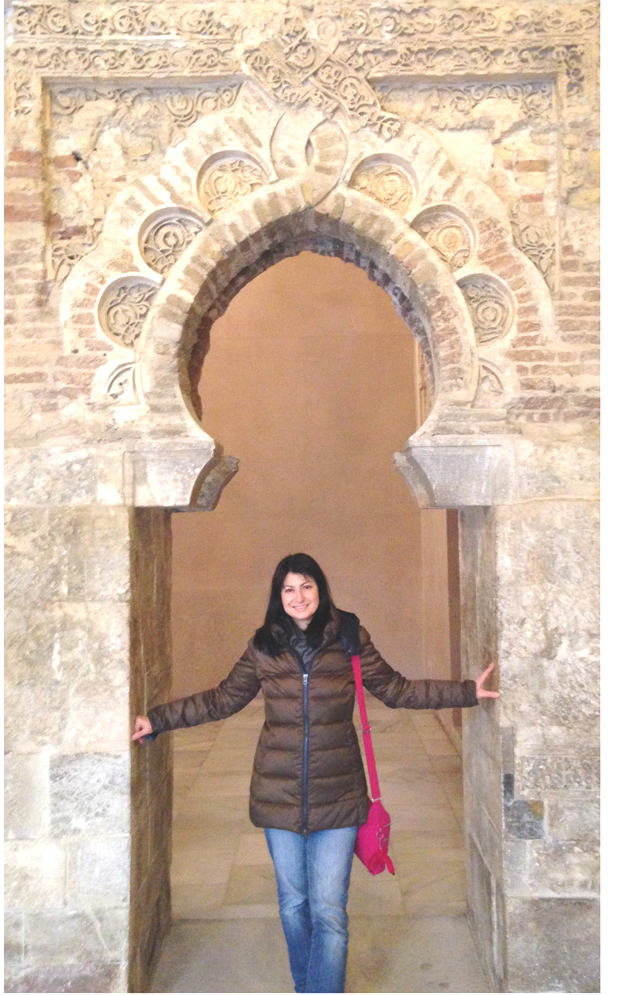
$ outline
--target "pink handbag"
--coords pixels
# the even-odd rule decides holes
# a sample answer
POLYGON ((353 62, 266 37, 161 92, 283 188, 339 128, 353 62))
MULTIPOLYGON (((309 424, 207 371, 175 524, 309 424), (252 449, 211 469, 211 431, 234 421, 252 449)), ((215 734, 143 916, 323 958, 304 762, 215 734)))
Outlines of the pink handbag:
POLYGON ((381 803, 379 785, 372 743, 371 728, 367 716, 361 672, 360 656, 354 654, 351 659, 354 673, 358 703, 362 725, 363 738, 371 791, 373 798, 369 802, 370 806, 367 822, 358 828, 355 845, 355 854, 373 875, 379 874, 387 868, 391 874, 395 874, 395 869, 392 861, 388 855, 388 849, 390 825, 390 816, 381 803))

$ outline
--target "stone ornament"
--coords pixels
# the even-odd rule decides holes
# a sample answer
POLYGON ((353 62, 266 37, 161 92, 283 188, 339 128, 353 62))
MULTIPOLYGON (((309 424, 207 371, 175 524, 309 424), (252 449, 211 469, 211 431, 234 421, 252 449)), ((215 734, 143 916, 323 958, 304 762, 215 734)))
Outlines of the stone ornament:
POLYGON ((117 345, 132 349, 140 335, 151 304, 159 288, 158 284, 139 274, 130 274, 119 278, 105 288, 101 296, 97 309, 98 322, 105 334, 117 345))
POLYGON ((225 211, 241 198, 267 183, 267 176, 263 168, 247 153, 232 153, 224 152, 210 158, 199 172, 197 184, 199 201, 212 216, 217 216, 225 211))
POLYGON ((464 266, 469 262, 474 250, 474 237, 469 225, 459 212, 452 208, 436 208, 430 208, 418 215, 412 226, 450 267, 454 271, 464 266))
POLYGON ((240 85, 230 85, 211 87, 200 87, 187 84, 150 87, 111 82, 107 83, 88 82, 80 85, 60 85, 53 83, 49 87, 51 116, 72 116, 89 103, 99 100, 113 100, 115 104, 129 109, 147 101, 158 105, 158 115, 167 115, 175 129, 184 129, 203 116, 216 111, 225 110, 233 106, 240 90, 240 85))
POLYGON ((508 333, 513 323, 514 309, 512 296, 502 282, 488 275, 480 274, 465 277, 458 282, 469 309, 478 343, 482 345, 501 339, 508 333))
POLYGON ((139 247, 141 254, 148 266, 161 276, 166 276, 185 250, 204 227, 203 221, 191 213, 175 208, 157 212, 146 221, 139 234, 139 247))
POLYGON ((138 403, 135 378, 135 363, 125 363, 116 368, 110 376, 106 384, 105 391, 106 397, 111 401, 121 405, 126 405, 138 403))
POLYGON ((498 367, 490 361, 480 359, 478 392, 486 394, 492 397, 501 397, 505 392, 503 381, 502 374, 498 367))
POLYGON ((541 215, 538 222, 524 215, 517 209, 510 214, 514 243, 535 265, 551 290, 555 289, 556 273, 555 269, 556 253, 556 219, 544 219, 541 215))
POLYGON ((288 15, 283 19, 281 30, 269 41, 263 42, 243 54, 243 65, 275 99, 288 105, 312 105, 329 116, 341 110, 351 130, 357 131, 363 127, 370 127, 387 139, 399 134, 401 127, 399 119, 382 112, 377 94, 359 72, 354 72, 333 54, 332 31, 328 32, 331 48, 327 48, 310 34, 305 21, 299 15, 288 15))
MULTIPOLYGON (((460 1, 446 5, 407 5, 396 1, 384 3, 371 8, 359 2, 342 3, 346 36, 354 41, 382 37, 394 40, 407 37, 491 37, 499 39, 514 33, 536 38, 554 34, 561 36, 583 33, 595 27, 598 21, 598 4, 593 0, 579 6, 560 4, 547 8, 531 4, 502 5, 492 2, 465 6, 460 1)), ((101 0, 85 0, 70 6, 45 0, 16 0, 11 26, 17 35, 84 35, 95 38, 153 35, 211 37, 235 42, 242 36, 243 26, 238 19, 228 14, 226 4, 215 5, 210 9, 196 0, 181 0, 156 4, 148 2, 129 2, 116 9, 101 0)), ((315 5, 320 29, 330 35, 335 18, 335 4, 328 0, 315 5)), ((267 23, 259 23, 256 15, 254 27, 266 31, 267 23)))
MULTIPOLYGON (((502 100, 517 106, 523 117, 529 120, 550 120, 553 111, 554 85, 550 79, 525 82, 464 82, 437 84, 410 85, 410 99, 414 108, 415 119, 432 125, 438 130, 465 128, 470 127, 489 117, 496 119, 496 104, 502 100)), ((392 103, 401 92, 395 85, 383 84, 379 89, 383 105, 391 109, 392 103)))
POLYGON ((52 277, 56 282, 61 283, 65 280, 77 262, 88 252, 93 248, 95 243, 94 239, 83 238, 77 239, 61 239, 53 240, 49 249, 49 267, 52 277))
POLYGON ((407 214, 416 196, 415 180, 408 175, 407 166, 403 167, 392 161, 385 160, 381 157, 372 157, 359 164, 352 175, 349 186, 372 197, 384 206, 402 215, 407 214))

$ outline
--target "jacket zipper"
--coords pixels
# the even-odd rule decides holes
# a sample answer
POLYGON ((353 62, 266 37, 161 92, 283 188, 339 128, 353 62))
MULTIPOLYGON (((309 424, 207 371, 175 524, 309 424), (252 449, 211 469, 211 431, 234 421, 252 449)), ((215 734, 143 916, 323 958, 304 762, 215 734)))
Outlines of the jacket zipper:
POLYGON ((309 729, 308 698, 309 674, 304 672, 302 676, 303 678, 303 698, 304 720, 303 761, 302 800, 302 831, 304 838, 308 836, 308 778, 309 756, 309 729))

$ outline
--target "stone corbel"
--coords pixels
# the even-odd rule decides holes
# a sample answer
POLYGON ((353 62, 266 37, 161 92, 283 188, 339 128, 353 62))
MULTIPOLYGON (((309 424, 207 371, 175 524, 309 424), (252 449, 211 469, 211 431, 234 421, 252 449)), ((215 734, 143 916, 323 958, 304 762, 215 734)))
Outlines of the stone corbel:
POLYGON ((433 438, 409 441, 402 453, 396 453, 394 459, 395 466, 406 482, 421 509, 452 508, 475 506, 490 506, 504 501, 508 498, 513 460, 513 446, 501 439, 484 442, 472 442, 456 436, 433 438))
POLYGON ((224 455, 220 447, 204 445, 200 447, 134 451, 124 453, 124 496, 126 504, 136 507, 158 507, 181 511, 208 511, 215 507, 223 489, 238 470, 238 461, 235 457, 224 455))

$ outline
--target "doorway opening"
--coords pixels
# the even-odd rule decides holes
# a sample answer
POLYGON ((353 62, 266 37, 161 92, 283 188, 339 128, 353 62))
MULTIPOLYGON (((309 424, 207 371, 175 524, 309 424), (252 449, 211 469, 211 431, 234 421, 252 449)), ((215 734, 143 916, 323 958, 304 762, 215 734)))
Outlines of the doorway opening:
MULTIPOLYGON (((407 677, 459 677, 459 591, 456 512, 420 511, 392 464, 392 454, 426 418, 431 404, 421 350, 384 292, 352 264, 307 252, 277 263, 243 288, 212 328, 200 386, 204 424, 241 461, 241 471, 211 514, 174 515, 172 614, 174 698, 217 684, 227 673, 263 619, 271 574, 278 560, 289 552, 307 551, 317 558, 328 574, 336 604, 358 613, 384 657, 407 677)), ((245 926, 245 947, 257 954, 252 973, 227 977, 232 961, 213 969, 214 988, 203 975, 204 990, 280 990, 278 955, 263 964, 262 950, 274 935, 281 950, 275 885, 263 835, 247 821, 249 779, 263 708, 259 700, 231 719, 175 734, 174 766, 173 933, 206 928, 227 947, 245 926)), ((373 700, 370 711, 384 796, 393 815, 393 844, 398 864, 397 878, 381 883, 355 867, 350 900, 353 935, 370 928, 372 912, 392 917, 407 951, 414 939, 414 919, 449 915, 466 934, 459 711, 445 716, 391 711, 373 700)), ((404 977, 369 979, 375 990, 416 990, 414 971, 428 971, 407 958, 404 977)), ((176 969, 166 949, 159 969, 161 990, 183 990, 166 971, 176 969)), ((350 971, 371 970, 354 951, 350 971)))

